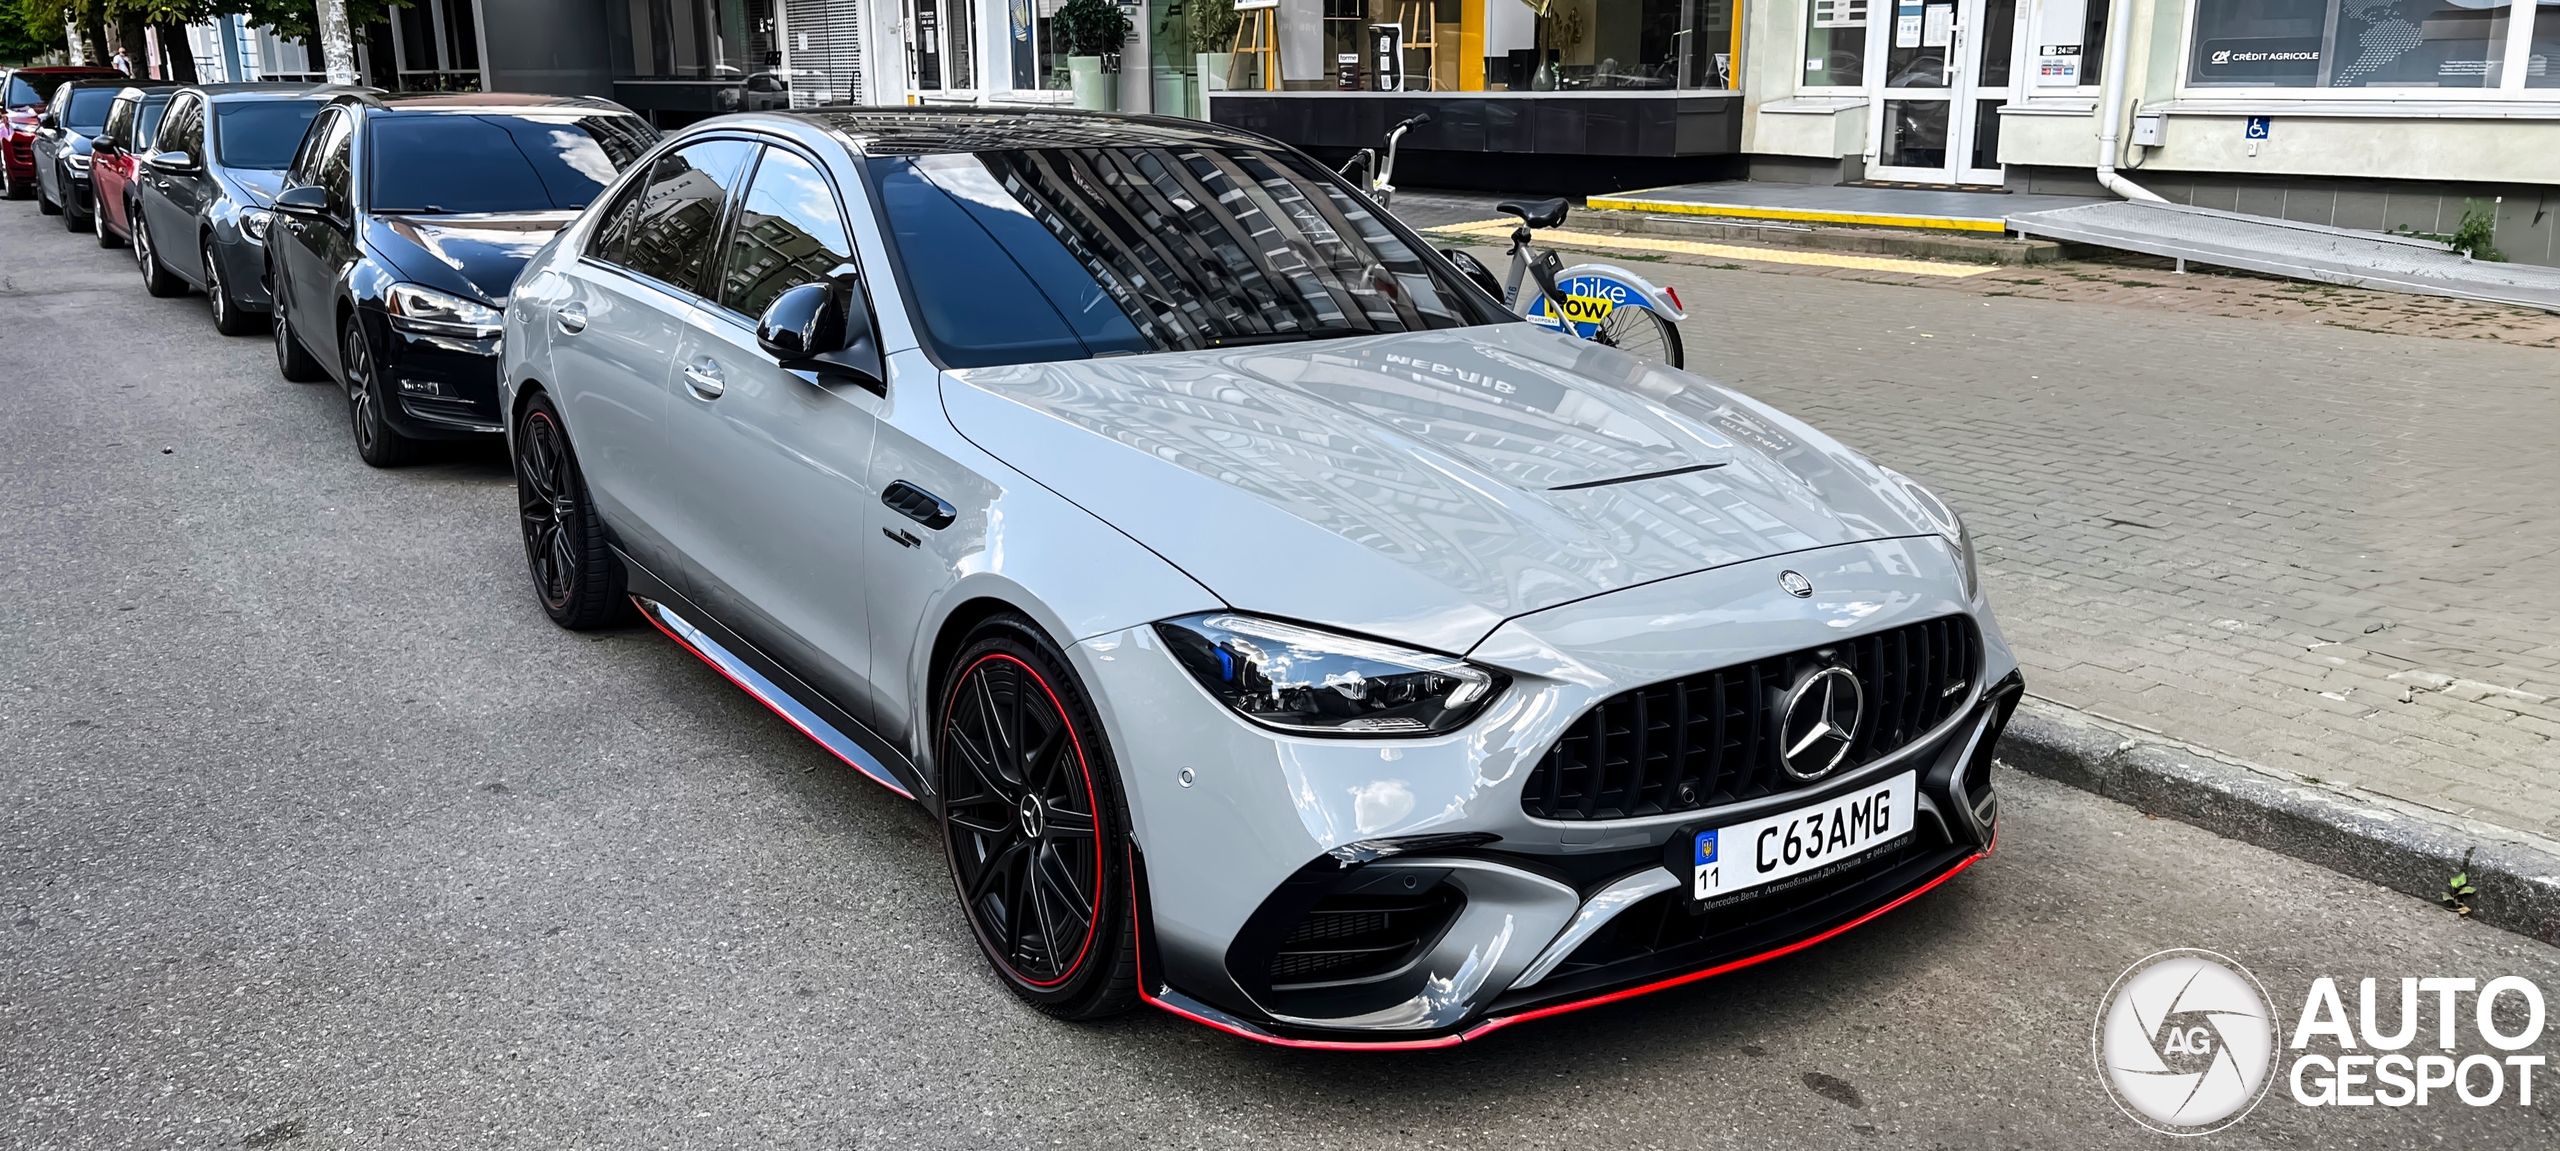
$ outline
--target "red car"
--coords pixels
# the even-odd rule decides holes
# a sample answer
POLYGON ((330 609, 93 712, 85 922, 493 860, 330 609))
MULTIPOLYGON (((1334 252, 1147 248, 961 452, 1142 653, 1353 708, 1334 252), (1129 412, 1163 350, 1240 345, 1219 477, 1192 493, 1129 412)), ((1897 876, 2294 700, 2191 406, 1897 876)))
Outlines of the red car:
POLYGON ((0 197, 19 200, 32 195, 37 184, 31 147, 40 114, 58 86, 69 80, 119 77, 124 74, 112 68, 76 67, 33 67, 0 71, 0 104, 5 104, 5 141, 0 143, 0 197))
POLYGON ((94 225, 100 247, 120 247, 129 241, 131 234, 129 188, 138 174, 142 156, 149 154, 163 113, 177 86, 170 84, 128 87, 116 95, 103 128, 92 142, 91 190, 94 225))

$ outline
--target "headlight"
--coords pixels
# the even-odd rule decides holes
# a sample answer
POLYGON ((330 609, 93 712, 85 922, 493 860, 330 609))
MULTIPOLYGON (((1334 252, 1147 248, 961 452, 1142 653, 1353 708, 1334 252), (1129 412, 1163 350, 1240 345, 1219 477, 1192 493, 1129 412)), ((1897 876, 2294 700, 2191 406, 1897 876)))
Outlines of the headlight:
POLYGON ((75 171, 86 171, 91 167, 92 159, 88 154, 70 153, 63 158, 69 168, 75 171))
POLYGON ((264 209, 251 208, 243 211, 240 217, 240 227, 243 233, 253 240, 263 243, 272 222, 273 213, 264 209))
POLYGON ((391 286, 384 299, 394 328, 433 334, 481 338, 497 335, 500 330, 501 313, 491 306, 418 285, 404 283, 391 286))
POLYGON ((1976 597, 1979 589, 1976 553, 1967 528, 1954 510, 1926 488, 1907 478, 1897 476, 1905 490, 1921 507, 1936 529, 1948 542, 1959 558, 1962 589, 1968 602, 1976 597))
POLYGON ((1370 737, 1440 734, 1461 727, 1504 687, 1507 677, 1449 657, 1236 613, 1213 613, 1157 623, 1156 627, 1176 658, 1212 695, 1255 724, 1292 734, 1370 737))

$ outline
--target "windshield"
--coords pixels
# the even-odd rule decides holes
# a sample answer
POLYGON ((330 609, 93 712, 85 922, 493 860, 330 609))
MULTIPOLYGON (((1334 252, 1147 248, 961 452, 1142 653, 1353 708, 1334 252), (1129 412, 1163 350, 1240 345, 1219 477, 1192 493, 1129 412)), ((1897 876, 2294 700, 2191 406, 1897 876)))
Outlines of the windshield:
POLYGON ((921 325, 942 363, 956 368, 1077 359, 1105 353, 1203 349, 1465 326, 1502 319, 1448 268, 1349 194, 1324 170, 1297 154, 1246 146, 1185 143, 1153 147, 1088 147, 874 158, 870 165, 921 325))
POLYGON ((596 196, 654 140, 655 132, 634 115, 598 115, 537 117, 481 113, 377 114, 369 137, 371 209, 378 212, 473 213, 580 209, 596 196))
POLYGON ((118 89, 107 87, 75 89, 70 95, 63 123, 64 128, 83 135, 95 135, 103 128, 118 89))
POLYGON ((317 101, 300 99, 222 103, 215 110, 214 156, 221 165, 234 168, 281 170, 289 167, 309 124, 323 104, 317 101))

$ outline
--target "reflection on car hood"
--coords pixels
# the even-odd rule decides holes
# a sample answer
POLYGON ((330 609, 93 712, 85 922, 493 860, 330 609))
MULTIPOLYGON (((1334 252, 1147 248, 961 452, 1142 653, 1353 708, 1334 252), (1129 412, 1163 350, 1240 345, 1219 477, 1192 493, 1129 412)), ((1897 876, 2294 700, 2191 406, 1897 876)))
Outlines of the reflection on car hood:
POLYGON ((518 272, 531 256, 578 215, 572 210, 523 213, 418 216, 377 215, 373 219, 377 251, 411 277, 430 284, 448 283, 455 273, 480 297, 494 303, 507 300, 518 272))
POLYGON ((282 185, 284 175, 282 171, 259 169, 225 169, 224 172, 254 206, 263 208, 271 206, 282 185))
POLYGON ((1520 323, 1488 327, 1212 351, 952 371, 943 397, 956 427, 981 447, 1153 548, 1236 607, 1376 634, 1443 651, 1463 652, 1505 618, 1633 585, 1776 553, 1933 531, 1918 504, 1881 468, 1795 419, 1697 377, 1520 323))

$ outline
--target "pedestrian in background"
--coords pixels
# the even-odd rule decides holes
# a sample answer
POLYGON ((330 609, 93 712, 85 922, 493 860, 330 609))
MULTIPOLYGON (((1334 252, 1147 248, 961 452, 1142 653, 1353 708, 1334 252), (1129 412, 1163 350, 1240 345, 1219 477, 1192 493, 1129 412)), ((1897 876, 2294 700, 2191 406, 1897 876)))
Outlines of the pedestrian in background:
POLYGON ((120 46, 116 51, 112 59, 113 66, 128 76, 134 75, 130 57, 124 48, 120 46))

